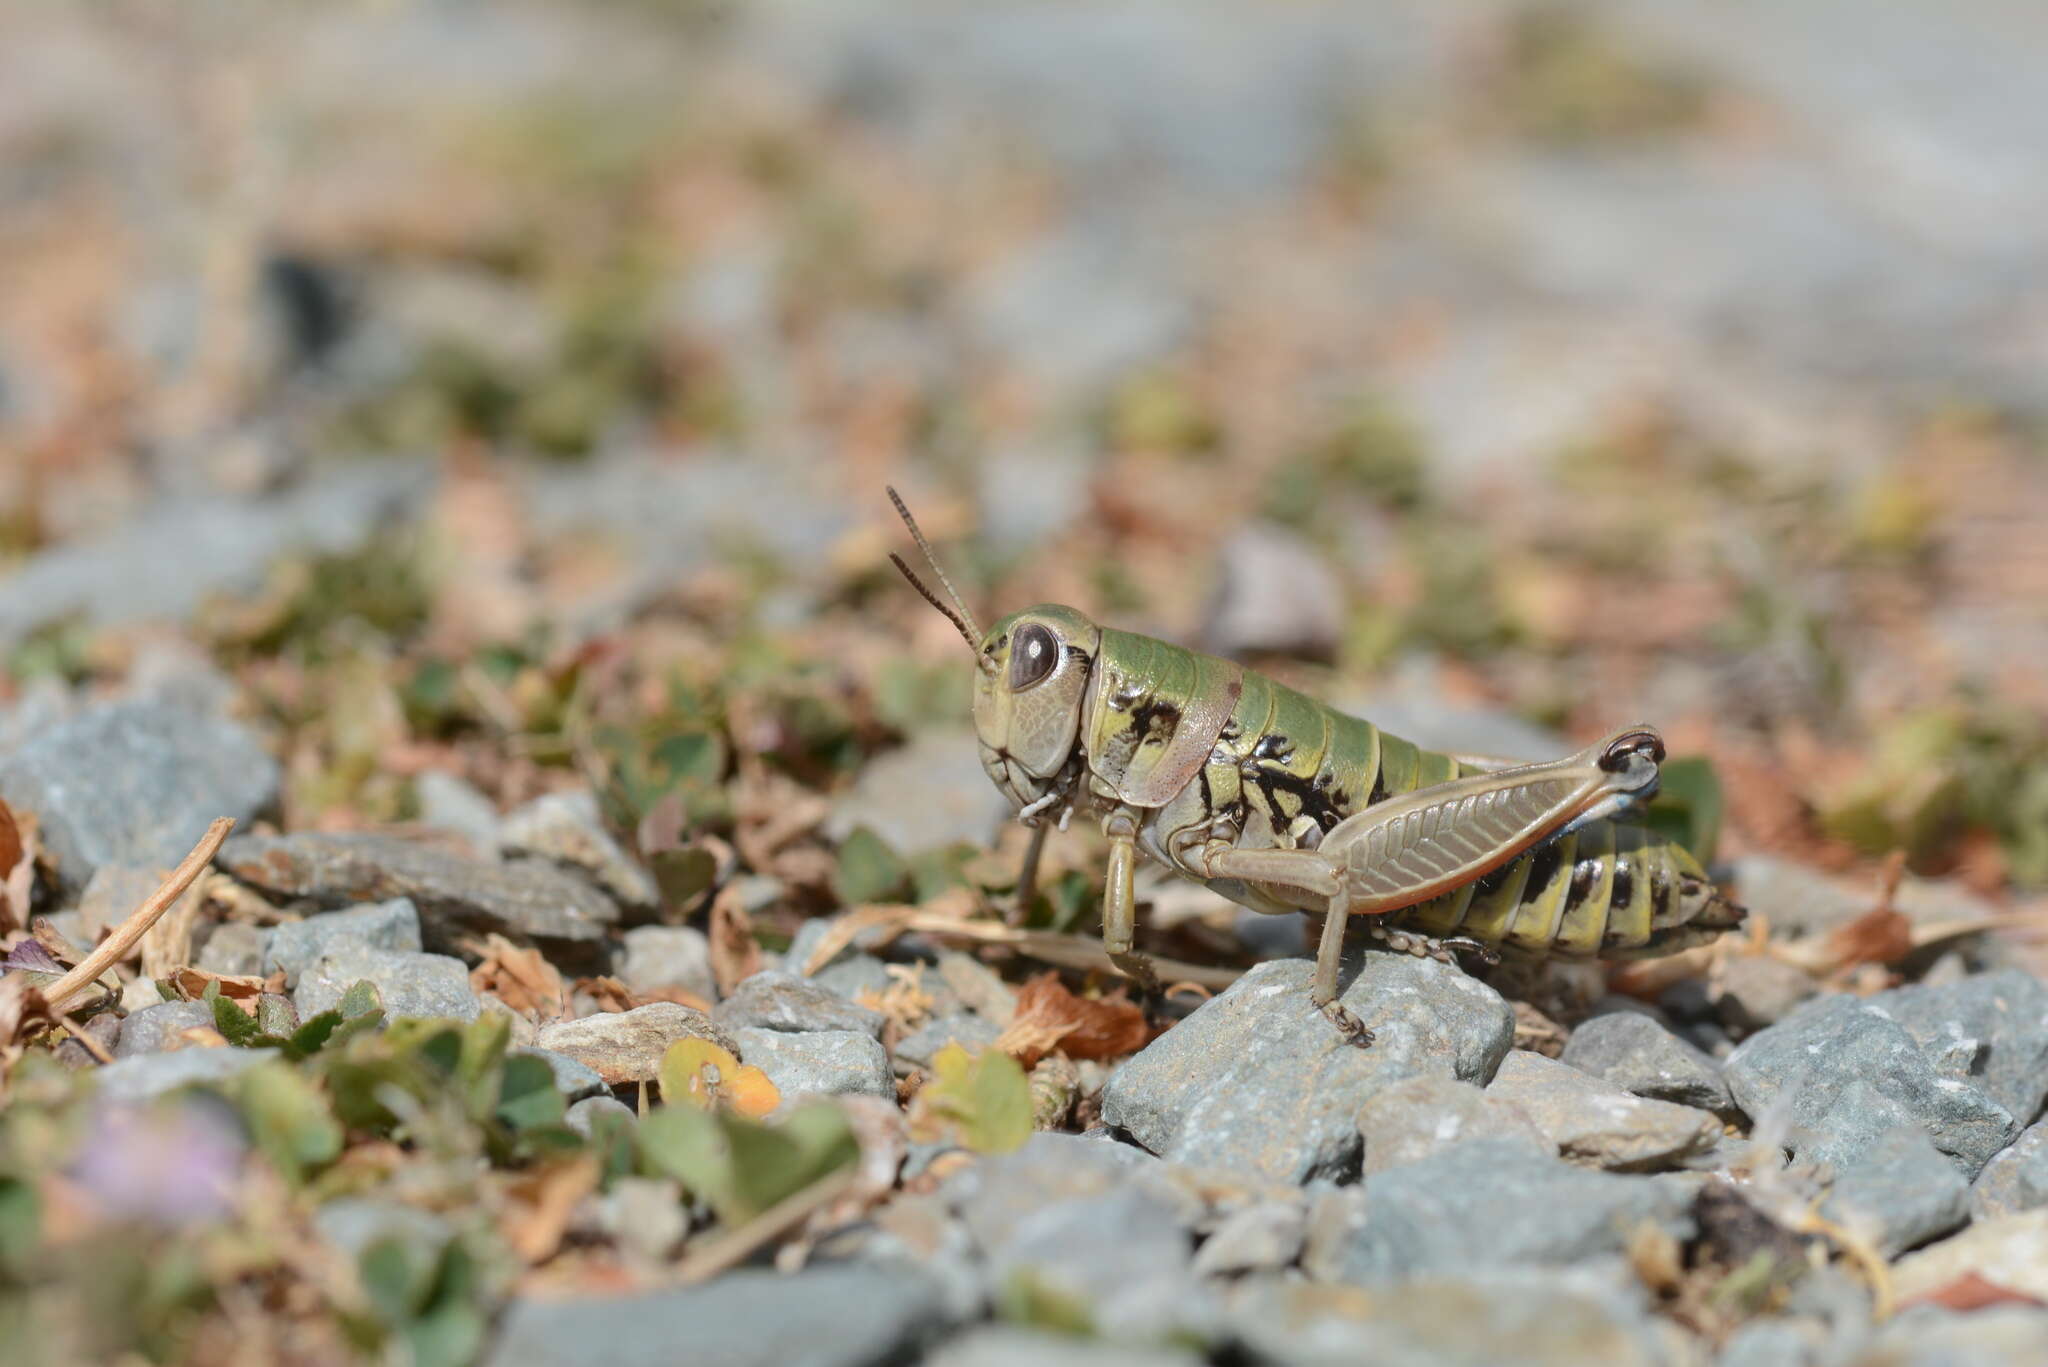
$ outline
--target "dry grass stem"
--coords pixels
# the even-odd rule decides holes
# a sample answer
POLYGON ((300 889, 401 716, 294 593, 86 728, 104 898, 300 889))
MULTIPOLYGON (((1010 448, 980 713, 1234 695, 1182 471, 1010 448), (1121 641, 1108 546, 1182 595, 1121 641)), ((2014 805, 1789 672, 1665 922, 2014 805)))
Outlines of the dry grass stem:
POLYGON ((150 896, 86 958, 43 993, 50 1008, 56 1010, 126 956, 207 867, 236 823, 232 818, 216 818, 200 841, 155 893, 150 896))

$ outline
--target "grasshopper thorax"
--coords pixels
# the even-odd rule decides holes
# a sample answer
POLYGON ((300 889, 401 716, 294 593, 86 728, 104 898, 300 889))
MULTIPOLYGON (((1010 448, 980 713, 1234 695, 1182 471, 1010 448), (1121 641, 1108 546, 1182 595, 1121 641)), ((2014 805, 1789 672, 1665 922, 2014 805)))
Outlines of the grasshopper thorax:
POLYGON ((1101 628, 1079 611, 1059 605, 1037 605, 997 621, 980 642, 973 711, 984 769, 1021 811, 1038 809, 1073 779, 1069 763, 1075 753, 1091 675, 1101 641, 1101 628))

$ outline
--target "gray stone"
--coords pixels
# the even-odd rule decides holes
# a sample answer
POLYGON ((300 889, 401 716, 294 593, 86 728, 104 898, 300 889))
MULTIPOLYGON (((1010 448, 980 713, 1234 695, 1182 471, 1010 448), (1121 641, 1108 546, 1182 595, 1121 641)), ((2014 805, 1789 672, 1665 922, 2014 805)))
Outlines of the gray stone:
POLYGON ((103 933, 120 924, 163 884, 166 869, 133 867, 108 863, 94 870, 79 896, 76 912, 79 923, 73 940, 84 948, 97 943, 103 933))
POLYGON ((1513 1102, 1467 1082, 1427 1074, 1395 1082, 1374 1093, 1359 1110, 1358 1125, 1364 1145, 1362 1170, 1366 1176, 1419 1161, 1455 1144, 1481 1139, 1507 1139, 1554 1147, 1531 1117, 1513 1102))
POLYGON ((893 1099, 896 1093, 888 1054, 873 1036, 859 1031, 832 1030, 789 1032, 742 1026, 731 1031, 742 1063, 761 1068, 785 1099, 805 1094, 857 1093, 893 1099))
POLYGON ((813 981, 775 970, 765 970, 739 983, 730 996, 715 1007, 712 1018, 724 1029, 751 1027, 787 1031, 857 1031, 879 1040, 886 1019, 879 1013, 850 1002, 813 981))
POLYGON ((466 780, 445 771, 429 770, 414 777, 414 791, 419 810, 419 824, 433 829, 446 831, 462 836, 476 855, 489 858, 497 852, 499 833, 499 813, 490 799, 466 780))
POLYGON ((1717 1112, 1730 1111, 1733 1102, 1719 1064, 1709 1055, 1671 1032, 1647 1013, 1617 1010, 1590 1018, 1576 1027, 1563 1049, 1562 1062, 1637 1095, 1717 1112))
POLYGON ((270 937, 270 931, 245 922, 231 921, 217 924, 211 930, 193 963, 201 970, 226 976, 256 976, 261 974, 263 953, 270 937))
POLYGON ((1020 1327, 988 1326, 971 1330, 944 1343, 924 1358, 925 1367, 1201 1367, 1208 1359, 1192 1350, 1107 1343, 1020 1327))
POLYGON ((270 1050, 219 1047, 215 1048, 191 1048, 119 1058, 94 1072, 97 1096, 104 1101, 140 1103, 187 1085, 222 1082, 275 1056, 270 1050))
POLYGON ((370 980, 380 992, 387 1020, 404 1017, 475 1019, 482 1008, 470 986, 468 969, 460 960, 442 955, 389 950, 343 941, 332 946, 302 973, 292 999, 303 1019, 338 1006, 348 989, 359 981, 370 980))
POLYGON ((1561 1062, 1524 1050, 1514 1050, 1503 1060, 1486 1094, 1518 1106, 1567 1160, 1615 1170, 1648 1170, 1711 1149, 1723 1135, 1723 1124, 1711 1113, 1689 1106, 1639 1097, 1561 1062))
POLYGON ((325 1203, 314 1213, 313 1222, 316 1234, 352 1259, 360 1256, 371 1244, 392 1239, 422 1253, 437 1253, 453 1236, 453 1227, 442 1216, 403 1201, 361 1197, 342 1197, 325 1203))
POLYGON ((264 946, 259 972, 265 975, 282 970, 288 990, 297 986, 300 976, 331 949, 346 944, 399 952, 420 952, 423 947, 420 918, 411 901, 403 897, 312 916, 299 921, 281 923, 271 930, 264 946))
POLYGON ((985 1158, 949 1180, 943 1191, 966 1224, 978 1247, 993 1248, 1008 1242, 1017 1226, 1035 1211, 1055 1202, 1096 1199, 1119 1187, 1150 1178, 1162 1165, 1159 1159, 1131 1145, 1057 1132, 1036 1132, 1012 1153, 985 1158))
POLYGON ((1018 1003, 1018 988, 1005 980, 997 970, 975 955, 954 950, 939 949, 935 966, 939 982, 949 995, 947 999, 1004 1027, 1014 1022, 1018 1003))
POLYGON ((1253 1361, 1300 1367, 1347 1367, 1351 1364, 1387 1364, 1391 1367, 1469 1367, 1510 1363, 1532 1367, 1581 1367, 1594 1363, 1619 1367, 1668 1367, 1688 1359, 1672 1357, 1638 1295, 1623 1289, 1620 1277, 1603 1277, 1593 1269, 1511 1268, 1488 1265, 1449 1274, 1422 1272, 1397 1286, 1364 1289, 1271 1279, 1247 1286, 1229 1307, 1228 1324, 1253 1361))
MULTIPOLYGON (((888 964, 875 956, 863 953, 852 953, 839 956, 812 976, 811 981, 850 1001, 858 1003, 863 994, 885 992, 893 983, 888 964)), ((942 990, 943 985, 931 984, 942 990)))
POLYGON ((1871 1003, 1839 994, 1811 1002, 1783 1022, 1747 1039, 1727 1060, 1724 1072, 1736 1103, 1756 1122, 1780 1113, 1789 1124, 1788 1144, 1803 1158, 1842 1164, 1900 1123, 1918 1123, 1968 1177, 1974 1177, 1989 1157, 2010 1142, 2019 1129, 2007 1110, 1975 1088, 1939 1073, 1904 1028, 1871 1003))
POLYGON ((1973 1222, 1955 1235, 1900 1258, 1894 1267, 1894 1291, 1902 1302, 1930 1293, 1972 1272, 1992 1284, 2048 1303, 2048 1207, 1973 1222))
POLYGON ((1012 1154, 985 1160, 947 1185, 947 1191, 988 1266, 991 1285, 999 1289, 1026 1285, 1084 1308, 1099 1332, 1109 1337, 1143 1341, 1204 1328, 1206 1312, 1194 1290, 1190 1221, 1198 1212, 1149 1156, 1112 1143, 1041 1132, 1012 1154))
POLYGON ((1300 1256, 1306 1233, 1307 1208, 1299 1202, 1267 1201, 1246 1206, 1229 1214, 1201 1245, 1193 1264, 1197 1275, 1210 1276, 1279 1270, 1288 1267, 1300 1256))
POLYGON ((1773 854, 1745 854, 1734 860, 1734 882, 1741 902, 1756 914, 1766 918, 1773 932, 1807 936, 1821 935, 1868 912, 1873 904, 1869 888, 1850 889, 1805 864, 1773 854))
POLYGON ((1285 1182, 1345 1172, 1357 1163, 1361 1142, 1356 1123, 1358 1107, 1378 1090, 1408 1077, 1430 1075, 1480 1081, 1489 1078, 1513 1041, 1513 1013, 1499 994, 1452 966, 1404 955, 1370 953, 1341 999, 1378 1037, 1369 1049, 1352 1045, 1308 999, 1312 964, 1293 959, 1260 964, 1116 1070, 1103 1091, 1103 1118, 1157 1154, 1194 1164, 1227 1168, 1285 1182))
POLYGON ((489 1367, 551 1367, 571 1361, 582 1367, 674 1367, 681 1352, 694 1367, 865 1367, 889 1361, 909 1360, 944 1327, 944 1303, 933 1281, 906 1268, 851 1264, 814 1267, 788 1277, 766 1269, 739 1269, 705 1284, 624 1297, 612 1296, 575 1300, 515 1300, 502 1318, 493 1344, 482 1361, 489 1367))
POLYGON ((670 1045, 685 1038, 705 1039, 737 1054, 735 1042, 714 1025, 706 1013, 672 1002, 653 1002, 626 1012, 604 1013, 549 1025, 538 1032, 538 1047, 563 1054, 591 1067, 610 1085, 655 1081, 662 1059, 670 1045))
POLYGON ((706 935, 694 928, 652 925, 635 928, 624 935, 625 956, 617 971, 620 980, 633 990, 643 994, 662 988, 680 988, 710 1002, 717 1000, 706 935))
POLYGON ((1202 635, 1205 648, 1222 656, 1251 652, 1285 653, 1320 659, 1333 657, 1344 627, 1344 595, 1327 558, 1290 529, 1255 521, 1241 526, 1225 540, 1219 559, 1220 579, 1210 603, 1202 635))
POLYGON ((919 731, 905 747, 882 754, 862 768, 854 785, 836 802, 824 829, 830 838, 841 841, 857 827, 866 826, 899 855, 909 856, 961 842, 979 845, 987 843, 1009 813, 1008 805, 982 771, 978 743, 971 729, 942 727, 919 731))
POLYGON ((274 896, 310 899, 329 908, 406 897, 417 907, 427 948, 455 948, 464 937, 495 932, 540 941, 555 958, 577 961, 598 956, 607 927, 618 919, 618 907, 581 878, 543 862, 524 860, 499 864, 463 858, 434 847, 377 833, 303 833, 277 837, 237 837, 224 845, 219 862, 231 875, 274 896))
POLYGON ((1907 986, 1870 997, 1869 1006, 1898 1022, 1934 1063, 1939 1074, 1970 1086, 1996 1101, 2023 1124, 2035 1119, 2048 1095, 2048 985, 2024 970, 2010 969, 1972 976, 1948 986, 1907 986))
POLYGON ((512 1050, 511 1054, 537 1058, 547 1064, 553 1075, 556 1087, 568 1102, 572 1103, 601 1094, 608 1094, 608 1088, 601 1076, 585 1063, 561 1053, 536 1047, 525 1047, 512 1050))
POLYGON ((1902 1126, 1886 1133, 1861 1153, 1839 1166, 1824 1211, 1833 1219, 1864 1237, 1888 1258, 1953 1230, 1970 1219, 1970 1188, 1947 1155, 1941 1154, 1918 1126, 1902 1126))
POLYGON ((2011 1146, 1991 1158, 1973 1184, 1971 1198, 1973 1218, 1986 1219, 2048 1205, 2048 1119, 2030 1126, 2011 1146))
POLYGON ((1334 1272, 1346 1281, 1374 1286, 1434 1274, 1462 1276, 1477 1268, 1524 1268, 1539 1265, 1568 1265, 1622 1251, 1638 1226, 1648 1222, 1683 1240, 1691 1236, 1693 1187, 1683 1176, 1625 1176, 1568 1165, 1523 1140, 1480 1140, 1455 1146, 1412 1165, 1376 1174, 1366 1183, 1364 1218, 1334 1257, 1334 1272))
POLYGON ((0 761, 0 798, 39 817, 43 848, 53 857, 61 884, 72 893, 80 890, 96 869, 110 864, 169 869, 185 857, 215 817, 245 820, 275 803, 281 770, 250 731, 236 723, 152 703, 116 703, 93 706, 35 738, 0 761))
POLYGON ((612 1179, 603 1195, 595 1202, 598 1228, 625 1253, 649 1264, 668 1260, 690 1225, 690 1206, 677 1181, 624 1176, 612 1179))
POLYGON ((1738 1038, 1755 1033, 1789 1016, 1795 1008, 1818 993, 1818 985, 1806 971, 1776 958, 1759 955, 1733 955, 1724 962, 1714 1005, 1719 1018, 1738 1038))
POLYGON ((1822 1326, 1779 1318, 1758 1318, 1737 1328, 1724 1344, 1715 1367, 1815 1367, 1827 1340, 1822 1326))
POLYGON ((628 1124, 637 1123, 637 1115, 631 1108, 608 1094, 583 1098, 571 1104, 565 1113, 564 1124, 587 1139, 591 1137, 602 1116, 620 1117, 628 1124))
POLYGON ((1999 1305, 1963 1314, 1947 1313, 1935 1307, 1910 1307, 1877 1330, 1868 1355, 1858 1364, 1882 1364, 1886 1367, 2033 1367, 2042 1361, 2042 1345, 2048 1342, 2048 1310, 2038 1306, 1999 1305))
POLYGON ((345 467, 275 496, 249 500, 222 498, 216 490, 149 499, 144 516, 96 537, 71 540, 37 553, 0 581, 0 644, 10 644, 40 625, 73 615, 101 626, 156 620, 183 621, 211 594, 259 591, 280 555, 341 552, 355 548, 424 502, 420 497, 432 475, 416 462, 348 462, 345 467))
POLYGON ((549 859, 583 869, 625 906, 646 909, 659 904, 659 891, 649 871, 638 865, 604 826, 594 794, 585 791, 546 794, 504 815, 499 829, 500 847, 506 851, 549 859))
POLYGON ((118 1059, 185 1048, 190 1043, 182 1037, 185 1030, 196 1028, 212 1029, 214 1025, 213 1007, 202 1001, 165 1002, 134 1012, 125 1018, 114 1053, 118 1059))
POLYGON ((66 1037, 57 1044, 54 1054, 60 1064, 75 1070, 99 1068, 102 1054, 97 1054, 87 1048, 83 1038, 89 1038, 98 1044, 103 1052, 118 1055, 118 1044, 124 1021, 110 1011, 103 1011, 83 1021, 81 1030, 67 1030, 66 1037))
POLYGON ((929 1068, 935 1055, 949 1044, 957 1043, 970 1052, 977 1052, 991 1046, 1001 1033, 1001 1028, 980 1016, 969 1012, 957 1012, 931 1020, 901 1040, 894 1050, 896 1056, 919 1067, 929 1068))

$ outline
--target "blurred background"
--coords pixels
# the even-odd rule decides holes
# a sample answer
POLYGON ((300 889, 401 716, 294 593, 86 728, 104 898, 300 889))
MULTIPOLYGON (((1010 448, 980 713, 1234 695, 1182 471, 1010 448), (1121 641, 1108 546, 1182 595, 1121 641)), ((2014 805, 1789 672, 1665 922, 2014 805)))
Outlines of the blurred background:
POLYGON ((2048 884, 2048 155, 2048 14, 2014 0, 1879 9, 1849 0, 942 3, 937 0, 32 4, 0 7, 0 746, 122 689, 229 690, 287 761, 283 826, 334 828, 422 819, 421 773, 453 771, 499 806, 577 779, 597 781, 619 830, 740 831, 746 863, 817 905, 902 890, 901 856, 984 830, 990 800, 964 732, 967 662, 948 626, 892 576, 885 482, 901 486, 983 617, 1042 599, 1249 661, 1422 741, 1537 755, 1640 718, 1714 761, 1728 795, 1724 850, 1866 873, 1891 850, 1997 901, 2048 884), (855 793, 876 840, 851 872, 820 844, 761 836, 855 793))

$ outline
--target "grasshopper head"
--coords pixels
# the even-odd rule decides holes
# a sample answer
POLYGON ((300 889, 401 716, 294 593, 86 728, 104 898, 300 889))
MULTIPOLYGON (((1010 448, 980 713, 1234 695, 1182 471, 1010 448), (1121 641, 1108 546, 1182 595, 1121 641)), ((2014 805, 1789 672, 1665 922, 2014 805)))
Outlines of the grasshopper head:
POLYGON ((1101 642, 1101 629, 1083 614, 1063 606, 1042 604, 1000 619, 980 641, 973 714, 984 768, 994 782, 1022 809, 1047 796, 1065 770, 1076 743, 1093 663, 1101 642))

